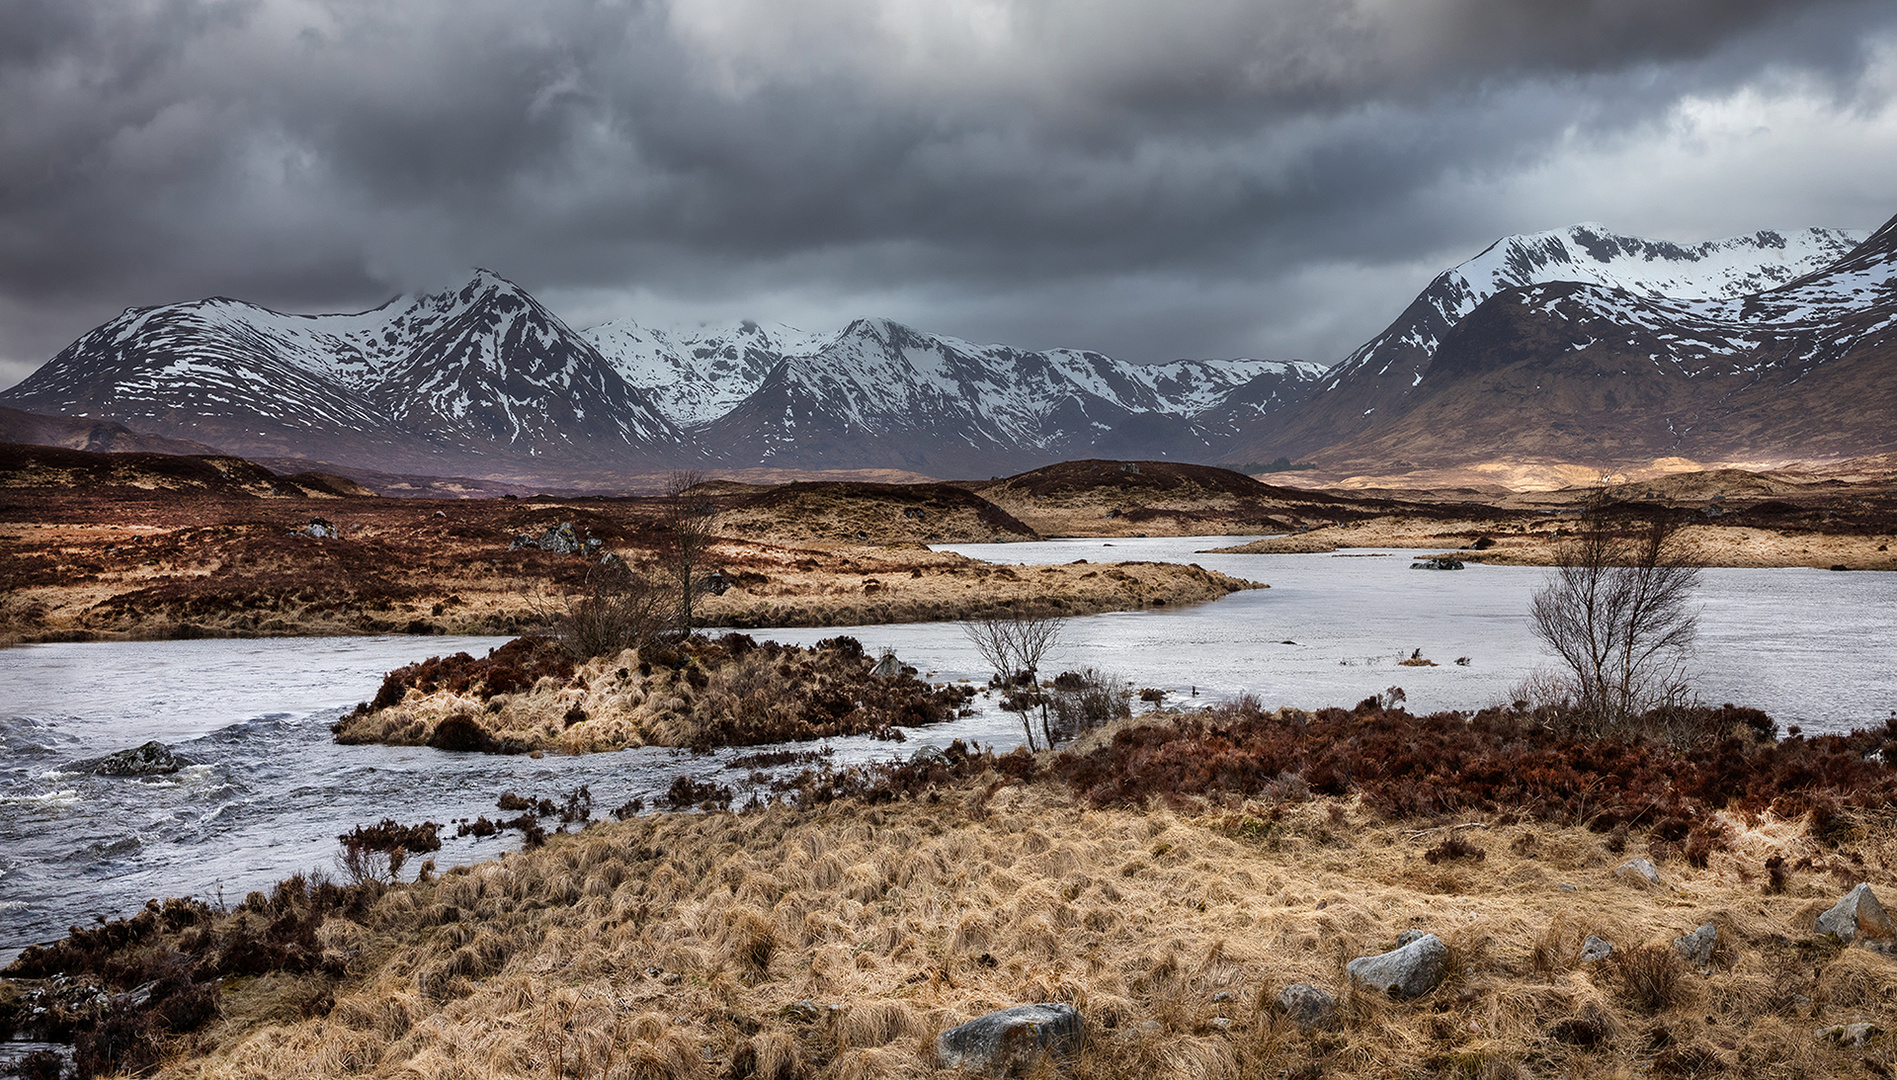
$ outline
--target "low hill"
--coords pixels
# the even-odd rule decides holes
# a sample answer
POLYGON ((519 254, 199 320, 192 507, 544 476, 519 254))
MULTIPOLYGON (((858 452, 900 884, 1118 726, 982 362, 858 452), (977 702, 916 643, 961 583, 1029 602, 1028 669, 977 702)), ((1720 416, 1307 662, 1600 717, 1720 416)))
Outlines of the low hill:
POLYGON ((740 499, 721 514, 717 528, 721 534, 780 543, 892 544, 911 543, 991 542, 1040 539, 1038 532, 1002 509, 964 488, 946 484, 892 484, 857 482, 795 482, 740 499))
POLYGON ((973 487, 982 497, 1047 535, 1200 535, 1217 533, 1288 532, 1303 526, 1341 522, 1388 510, 1391 505, 1382 500, 1350 500, 1326 493, 1276 487, 1230 469, 1166 461, 1113 461, 1094 459, 1056 464, 973 487))
POLYGON ((51 416, 0 406, 0 442, 61 447, 66 449, 112 453, 136 452, 197 455, 219 455, 224 451, 203 443, 136 432, 122 424, 110 421, 80 417, 51 416))
POLYGON ((185 455, 161 453, 102 453, 49 446, 0 443, 0 488, 84 489, 88 494, 186 491, 264 497, 334 498, 376 495, 372 490, 344 477, 318 472, 307 472, 284 476, 245 459, 223 455, 185 455))

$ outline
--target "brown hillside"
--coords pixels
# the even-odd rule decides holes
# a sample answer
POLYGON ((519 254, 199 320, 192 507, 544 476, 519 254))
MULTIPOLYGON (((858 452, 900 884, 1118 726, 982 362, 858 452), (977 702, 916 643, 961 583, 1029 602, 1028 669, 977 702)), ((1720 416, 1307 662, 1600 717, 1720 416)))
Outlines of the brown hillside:
POLYGON ((1258 532, 1289 532, 1298 528, 1359 519, 1395 505, 1379 500, 1351 500, 1330 494, 1273 486, 1229 469, 1175 462, 1091 460, 1060 463, 976 487, 981 495, 1045 535, 1077 536, 1194 535, 1258 532))
POLYGON ((962 488, 944 484, 893 484, 858 482, 798 482, 779 486, 739 500, 720 516, 718 528, 722 534, 778 543, 808 542, 854 544, 985 542, 1039 539, 1037 531, 980 496, 962 488))

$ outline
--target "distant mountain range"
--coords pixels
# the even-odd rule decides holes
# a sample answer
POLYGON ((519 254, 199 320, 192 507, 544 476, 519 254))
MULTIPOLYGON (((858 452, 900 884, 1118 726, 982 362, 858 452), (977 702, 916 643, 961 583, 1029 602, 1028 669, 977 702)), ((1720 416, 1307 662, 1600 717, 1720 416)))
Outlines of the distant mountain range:
POLYGON ((1436 278, 1390 327, 1332 369, 1308 362, 1234 359, 1135 364, 1092 352, 981 345, 869 318, 827 336, 750 322, 683 332, 650 329, 624 319, 576 332, 514 284, 484 270, 457 291, 399 298, 360 315, 291 315, 224 298, 132 310, 78 339, 0 400, 30 413, 98 421, 252 457, 304 459, 395 472, 556 481, 563 472, 693 467, 891 468, 949 477, 1017 472, 1053 461, 1087 457, 1243 462, 1287 457, 1367 473, 1527 454, 1599 463, 1672 455, 1707 457, 1849 456, 1897 449, 1885 419, 1897 404, 1897 360, 1887 342, 1897 318, 1897 230, 1767 232, 1689 247, 1616 235, 1591 224, 1507 239, 1436 278))

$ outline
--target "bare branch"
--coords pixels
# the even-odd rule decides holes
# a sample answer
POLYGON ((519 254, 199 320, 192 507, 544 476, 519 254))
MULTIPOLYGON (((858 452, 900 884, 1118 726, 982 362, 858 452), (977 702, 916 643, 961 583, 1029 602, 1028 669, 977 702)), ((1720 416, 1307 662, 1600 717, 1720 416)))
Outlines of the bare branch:
POLYGON ((1579 535, 1559 549, 1551 580, 1531 599, 1530 614, 1535 633, 1558 655, 1573 677, 1568 689, 1574 710, 1583 721, 1599 730, 1620 728, 1656 706, 1679 703, 1688 692, 1684 665, 1697 631, 1698 614, 1691 604, 1700 571, 1678 555, 1672 542, 1677 527, 1660 521, 1646 523, 1630 535, 1617 533, 1598 504, 1587 509, 1579 535))

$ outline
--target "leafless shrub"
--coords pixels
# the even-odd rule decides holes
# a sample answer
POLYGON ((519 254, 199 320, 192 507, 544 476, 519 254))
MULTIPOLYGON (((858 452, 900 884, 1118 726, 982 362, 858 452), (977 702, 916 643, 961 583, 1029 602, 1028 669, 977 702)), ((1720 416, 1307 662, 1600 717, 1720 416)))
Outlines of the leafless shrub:
MULTIPOLYGON (((1577 535, 1558 549, 1552 579, 1532 598, 1530 612, 1534 631, 1562 659, 1567 719, 1583 734, 1625 729, 1635 718, 1662 707, 1686 705, 1689 695, 1685 662, 1697 631, 1698 613, 1690 604, 1700 571, 1680 557, 1671 542, 1676 526, 1651 521, 1626 536, 1616 532, 1598 505, 1589 510, 1577 535)), ((1668 732, 1676 736, 1692 737, 1690 732, 1668 732)))
POLYGON ((1064 672, 1053 681, 1050 694, 1054 715, 1054 730, 1065 738, 1131 715, 1131 690, 1125 681, 1088 667, 1080 671, 1064 672))
POLYGON ((555 620, 556 636, 572 654, 582 659, 613 655, 655 639, 668 620, 661 591, 648 579, 614 556, 589 569, 583 591, 569 598, 564 611, 555 620))
POLYGON ((964 623, 964 632, 979 654, 995 674, 996 683, 1004 693, 1003 706, 1021 717, 1030 750, 1037 749, 1033 718, 1037 710, 1049 747, 1053 742, 1049 697, 1038 687, 1037 672, 1040 665, 1058 642, 1066 624, 1066 618, 1050 615, 997 615, 964 623))
POLYGON ((1619 994, 1630 1006, 1651 1014, 1660 1012, 1682 1002, 1685 998, 1687 969, 1683 960, 1674 949, 1665 946, 1635 945, 1614 951, 1603 963, 1607 965, 1619 994))

